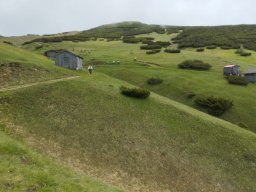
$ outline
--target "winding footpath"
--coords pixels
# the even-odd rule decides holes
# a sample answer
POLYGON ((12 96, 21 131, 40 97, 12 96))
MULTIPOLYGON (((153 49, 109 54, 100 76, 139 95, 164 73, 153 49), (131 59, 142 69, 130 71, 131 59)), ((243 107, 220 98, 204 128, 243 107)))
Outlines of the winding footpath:
POLYGON ((38 82, 26 84, 20 85, 12 86, 1 88, 0 87, 0 92, 4 92, 9 91, 16 90, 28 87, 35 86, 41 84, 50 84, 62 81, 71 80, 81 77, 79 76, 70 76, 72 77, 68 77, 57 79, 56 79, 45 81, 38 82))

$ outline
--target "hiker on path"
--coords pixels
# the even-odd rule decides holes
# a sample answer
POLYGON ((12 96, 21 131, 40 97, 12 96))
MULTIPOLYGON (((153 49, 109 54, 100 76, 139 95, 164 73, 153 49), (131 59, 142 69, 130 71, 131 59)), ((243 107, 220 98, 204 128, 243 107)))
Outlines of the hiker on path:
POLYGON ((94 66, 90 65, 89 64, 88 69, 89 74, 92 74, 93 68, 93 67, 94 66))

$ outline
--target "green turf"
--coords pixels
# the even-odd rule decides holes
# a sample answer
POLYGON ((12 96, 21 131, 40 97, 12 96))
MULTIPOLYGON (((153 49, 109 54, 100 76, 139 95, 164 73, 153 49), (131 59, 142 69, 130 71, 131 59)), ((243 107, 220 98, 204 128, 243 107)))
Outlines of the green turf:
MULTIPOLYGON (((2 131, 0 131, 0 191, 5 192, 20 192, 22 191, 31 192, 35 191, 42 192, 54 191, 59 192, 79 192, 83 191, 90 192, 115 192, 120 191, 83 175, 75 172, 69 168, 65 167, 61 164, 57 164, 57 163, 50 160, 37 153, 32 151, 30 147, 26 146, 7 135, 2 131)), ((3 130, 3 126, 0 126, 0 129, 3 130)))
MULTIPOLYGON (((75 52, 85 58, 86 65, 92 60, 100 61, 102 62, 95 62, 95 70, 103 72, 116 78, 121 79, 138 86, 142 86, 152 90, 159 94, 193 107, 195 107, 192 99, 187 99, 187 93, 193 92, 197 95, 204 94, 210 94, 223 97, 228 98, 234 101, 234 107, 221 117, 235 124, 244 123, 251 131, 256 131, 254 114, 256 113, 256 108, 253 107, 256 103, 254 96, 256 89, 256 85, 251 84, 246 87, 228 84, 226 80, 223 76, 223 66, 230 63, 240 65, 242 71, 250 69, 256 68, 256 53, 252 51, 252 56, 248 57, 242 57, 234 53, 236 50, 223 50, 219 49, 213 50, 206 50, 203 52, 196 52, 195 49, 183 49, 180 54, 170 54, 162 52, 158 54, 148 55, 144 51, 139 48, 140 44, 125 44, 120 41, 114 41, 110 42, 102 41, 91 41, 76 43, 71 42, 51 43, 46 44, 42 50, 36 50, 41 54, 48 49, 52 48, 54 49, 65 48, 75 52), (209 71, 202 71, 182 70, 177 68, 177 64, 188 59, 199 59, 209 63, 214 67, 209 71), (156 86, 150 86, 146 85, 146 80, 151 77, 158 77, 164 80, 163 84, 156 86), (114 61, 120 61, 119 65, 110 64, 114 61), (136 57, 137 62, 133 62, 136 57), (101 63, 101 65, 96 64, 101 63)), ((150 34, 140 35, 154 37, 158 40, 167 40, 169 36, 165 34, 161 35, 154 33, 150 34)), ((24 47, 35 52, 33 43, 24 47)))
POLYGON ((133 191, 135 184, 146 190, 142 186, 146 184, 149 190, 170 189, 174 191, 198 191, 202 190, 211 191, 217 190, 224 191, 252 191, 256 189, 255 182, 255 176, 256 138, 255 134, 247 131, 228 123, 212 117, 153 93, 147 100, 138 100, 124 96, 119 93, 119 86, 128 84, 108 77, 100 73, 94 73, 93 76, 88 76, 76 80, 32 87, 7 93, 1 95, 1 117, 19 126, 12 132, 17 133, 21 128, 24 139, 29 136, 44 142, 33 146, 47 154, 47 150, 51 153, 59 152, 62 160, 80 168, 85 171, 89 169, 95 170, 95 174, 112 183, 123 186, 133 191), (70 158, 78 160, 78 165, 68 162, 70 158), (105 175, 116 175, 119 179, 117 183, 114 176, 110 178, 105 175))
POLYGON ((9 86, 42 81, 53 79, 61 78, 73 75, 72 71, 68 70, 55 66, 54 62, 41 55, 36 54, 16 47, 14 46, 5 44, 0 42, 0 88, 9 86))

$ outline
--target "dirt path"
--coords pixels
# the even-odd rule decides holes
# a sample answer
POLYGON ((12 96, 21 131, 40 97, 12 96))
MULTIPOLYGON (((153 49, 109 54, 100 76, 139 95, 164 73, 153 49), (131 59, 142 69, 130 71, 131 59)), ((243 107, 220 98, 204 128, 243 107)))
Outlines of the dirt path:
POLYGON ((6 87, 4 88, 0 88, 0 92, 2 92, 14 90, 20 89, 33 86, 41 84, 49 84, 61 81, 70 80, 72 80, 77 78, 80 76, 72 76, 70 77, 63 78, 59 79, 56 79, 45 81, 33 83, 26 84, 13 86, 6 87))

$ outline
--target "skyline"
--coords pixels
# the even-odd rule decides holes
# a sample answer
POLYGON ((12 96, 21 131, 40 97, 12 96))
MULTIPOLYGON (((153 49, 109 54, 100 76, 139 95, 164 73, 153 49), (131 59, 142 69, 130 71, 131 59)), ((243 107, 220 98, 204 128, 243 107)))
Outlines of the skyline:
POLYGON ((254 9, 256 6, 256 1, 250 0, 239 1, 237 0, 210 0, 206 2, 202 0, 157 0, 111 0, 107 1, 97 0, 46 0, 42 1, 38 0, 10 0, 0 2, 0 23, 1 21, 0 35, 6 36, 10 36, 32 34, 51 34, 72 31, 80 31, 106 24, 115 23, 125 21, 137 21, 149 24, 169 25, 178 26, 207 26, 226 25, 249 24, 256 24, 256 13, 254 9))

